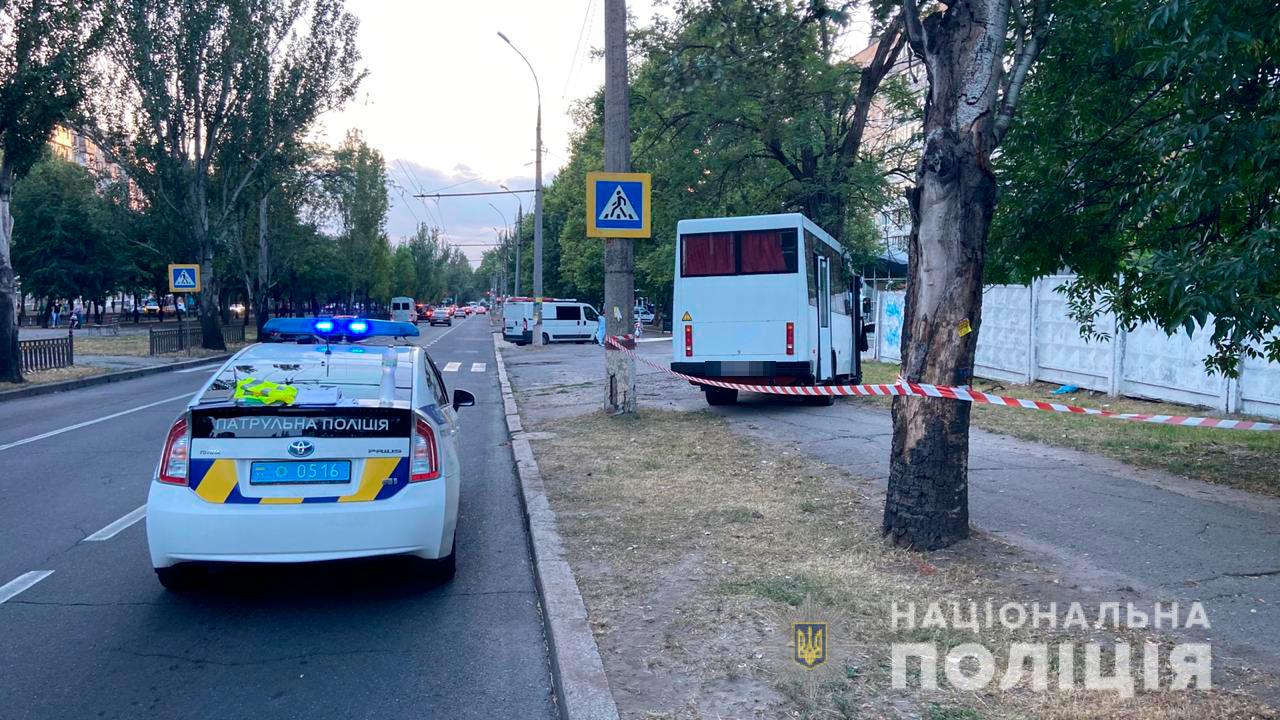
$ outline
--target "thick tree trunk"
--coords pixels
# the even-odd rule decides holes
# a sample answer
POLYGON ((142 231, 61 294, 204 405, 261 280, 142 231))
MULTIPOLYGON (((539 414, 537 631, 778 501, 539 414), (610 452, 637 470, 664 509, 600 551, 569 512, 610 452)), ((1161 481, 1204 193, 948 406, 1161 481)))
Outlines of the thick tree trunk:
MULTIPOLYGON (((994 103, 999 82, 1007 6, 1000 0, 974 0, 956 3, 924 20, 925 53, 931 81, 924 114, 924 144, 915 186, 907 195, 913 218, 903 340, 903 377, 910 381, 941 385, 965 385, 970 382, 981 316, 982 280, 986 239, 995 202, 995 180, 987 165, 994 142, 992 128, 994 103)), ((898 396, 893 402, 893 441, 883 531, 896 545, 921 549, 940 549, 968 537, 968 459, 969 403, 941 399, 898 396)))
POLYGON ((13 220, 10 211, 10 204, 14 179, 12 169, 5 164, 0 170, 0 381, 18 383, 23 381, 18 343, 17 310, 15 274, 11 261, 12 235, 13 220))
POLYGON ((218 290, 214 281, 212 252, 203 253, 200 264, 202 286, 199 302, 199 314, 202 333, 202 347, 211 350, 225 350, 226 348, 222 332, 222 322, 219 312, 219 303, 218 290))

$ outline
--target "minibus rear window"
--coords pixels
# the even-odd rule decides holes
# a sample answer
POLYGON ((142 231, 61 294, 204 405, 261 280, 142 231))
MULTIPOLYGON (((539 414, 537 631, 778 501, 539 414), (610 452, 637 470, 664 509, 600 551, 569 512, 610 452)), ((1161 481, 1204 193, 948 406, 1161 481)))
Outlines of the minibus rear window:
POLYGON ((775 229, 725 233, 686 234, 681 237, 681 276, 688 277, 794 273, 798 270, 796 231, 789 229, 775 229))
POLYGON ((736 259, 734 239, 732 233, 705 233, 682 235, 682 276, 688 277, 699 276, 713 276, 732 275, 736 273, 736 259))

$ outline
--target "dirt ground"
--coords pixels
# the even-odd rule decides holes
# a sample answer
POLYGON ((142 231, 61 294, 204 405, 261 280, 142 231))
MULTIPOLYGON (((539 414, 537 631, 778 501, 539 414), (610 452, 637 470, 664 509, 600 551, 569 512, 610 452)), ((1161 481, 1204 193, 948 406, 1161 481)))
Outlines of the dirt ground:
MULTIPOLYGON (((889 649, 893 642, 931 642, 944 651, 966 642, 981 642, 998 655, 1012 642, 1131 642, 1139 654, 1145 637, 1125 627, 1079 630, 985 627, 976 635, 954 628, 893 628, 890 618, 892 603, 967 602, 1084 603, 1096 615, 1098 601, 1125 601, 1122 596, 1094 597, 1041 569, 1022 552, 991 537, 978 537, 958 551, 921 555, 886 547, 877 533, 882 497, 871 482, 802 455, 750 441, 711 413, 647 411, 634 420, 608 419, 599 414, 536 422, 529 433, 589 611, 615 699, 624 718, 927 718, 931 720, 973 720, 983 718, 1277 718, 1275 711, 1238 690, 1142 692, 1130 700, 1104 691, 1032 691, 1025 682, 1001 692, 996 684, 977 691, 891 687, 889 649), (824 619, 828 628, 828 660, 816 671, 804 671, 793 658, 791 623, 802 617, 824 619)), ((1216 663, 1214 686, 1250 690, 1275 687, 1275 678, 1216 663)), ((1167 648, 1182 637, 1154 638, 1167 648)))

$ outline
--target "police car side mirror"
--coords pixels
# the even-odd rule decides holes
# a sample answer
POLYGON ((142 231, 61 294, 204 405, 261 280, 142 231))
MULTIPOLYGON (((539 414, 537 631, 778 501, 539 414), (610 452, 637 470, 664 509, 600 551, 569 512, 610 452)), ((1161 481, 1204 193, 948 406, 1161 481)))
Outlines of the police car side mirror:
POLYGON ((476 402, 475 397, 471 392, 461 389, 455 389, 453 393, 452 407, 456 410, 462 407, 474 406, 476 402))

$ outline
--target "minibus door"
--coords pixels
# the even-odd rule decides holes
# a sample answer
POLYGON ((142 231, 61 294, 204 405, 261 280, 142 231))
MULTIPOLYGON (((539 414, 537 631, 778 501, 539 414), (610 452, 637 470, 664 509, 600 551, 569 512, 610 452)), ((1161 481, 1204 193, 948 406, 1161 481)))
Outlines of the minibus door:
POLYGON ((816 274, 818 327, 817 356, 817 380, 820 382, 834 376, 836 371, 834 367, 830 367, 832 350, 830 293, 830 261, 825 255, 818 255, 815 270, 816 274))

